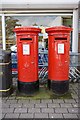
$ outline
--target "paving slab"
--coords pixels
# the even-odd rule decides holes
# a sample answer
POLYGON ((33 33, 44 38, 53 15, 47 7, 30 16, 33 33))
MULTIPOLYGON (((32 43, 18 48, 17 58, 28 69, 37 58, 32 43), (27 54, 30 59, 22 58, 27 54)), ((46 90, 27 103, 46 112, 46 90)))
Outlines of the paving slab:
POLYGON ((14 108, 2 108, 2 113, 13 113, 14 112, 14 108))
POLYGON ((72 105, 73 107, 78 108, 79 104, 78 103, 74 103, 74 105, 72 102, 72 105))
POLYGON ((44 99, 46 100, 42 99, 41 102, 42 103, 52 103, 53 102, 52 99, 44 99))
POLYGON ((30 102, 31 103, 41 103, 41 100, 35 100, 31 99, 30 102))
POLYGON ((18 103, 24 103, 22 104, 29 103, 30 100, 28 99, 26 100, 20 99, 19 98, 18 103))
POLYGON ((2 115, 0 112, 0 117, 1 119, 5 117, 6 113, 2 113, 2 115))
POLYGON ((13 97, 8 97, 7 100, 12 100, 16 99, 16 96, 11 96, 13 97))
POLYGON ((22 104, 18 103, 14 104, 10 104, 10 106, 9 104, 10 108, 21 108, 22 106, 22 104))
POLYGON ((54 113, 54 109, 52 108, 43 108, 41 109, 42 113, 54 113))
POLYGON ((79 117, 75 114, 71 114, 69 113, 67 114, 63 114, 63 117, 66 118, 74 118, 74 119, 79 117))
POLYGON ((2 108, 9 108, 10 106, 10 104, 2 103, 2 108))
POLYGON ((55 108, 55 113, 68 113, 68 112, 67 108, 55 108))
POLYGON ((14 113, 27 113, 27 108, 16 108, 14 111, 14 113))
POLYGON ((50 118, 63 118, 63 115, 61 114, 54 114, 56 113, 52 114, 50 112, 49 117, 50 118))
POLYGON ((34 108, 35 104, 33 103, 23 103, 22 108, 34 108))
POLYGON ((53 103, 64 103, 64 100, 62 99, 53 99, 53 103))
POLYGON ((40 113, 40 108, 28 108, 28 113, 40 113))
POLYGON ((22 113, 21 113, 19 117, 20 118, 34 118, 33 114, 29 113, 26 114, 22 113))
POLYGON ((35 108, 47 108, 48 104, 47 106, 47 103, 37 103, 39 104, 35 104, 35 108))
POLYGON ((19 114, 13 113, 7 113, 5 116, 5 118, 19 118, 19 114))
POLYGON ((64 102, 67 103, 75 103, 77 102, 73 99, 64 99, 64 102))
POLYGON ((68 108, 69 113, 74 113, 72 114, 76 113, 77 115, 79 108, 68 108))
POLYGON ((69 108, 73 107, 71 103, 66 103, 62 104, 63 103, 60 104, 61 108, 69 108))
POLYGON ((50 104, 49 102, 48 107, 49 108, 60 108, 60 103, 52 103, 50 104))
POLYGON ((15 100, 8 100, 7 99, 6 104, 13 104, 18 103, 17 100, 13 99, 15 100))
POLYGON ((48 113, 35 113, 34 119, 35 118, 48 118, 48 113))

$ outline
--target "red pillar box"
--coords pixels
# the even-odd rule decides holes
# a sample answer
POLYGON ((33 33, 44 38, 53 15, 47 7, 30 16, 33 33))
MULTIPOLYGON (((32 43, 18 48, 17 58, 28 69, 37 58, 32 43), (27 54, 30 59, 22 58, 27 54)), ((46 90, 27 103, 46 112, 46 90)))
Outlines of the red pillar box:
POLYGON ((18 27, 20 28, 16 28, 15 27, 14 32, 16 32, 17 40, 17 46, 18 62, 18 90, 23 93, 30 94, 31 94, 38 90, 39 88, 38 73, 38 34, 40 31, 40 29, 39 28, 31 27, 18 27))
POLYGON ((48 34, 48 80, 49 90, 50 88, 57 94, 63 94, 67 92, 69 88, 69 58, 70 42, 70 31, 73 29, 68 27, 62 26, 59 27, 55 27, 47 28, 46 31, 48 34))

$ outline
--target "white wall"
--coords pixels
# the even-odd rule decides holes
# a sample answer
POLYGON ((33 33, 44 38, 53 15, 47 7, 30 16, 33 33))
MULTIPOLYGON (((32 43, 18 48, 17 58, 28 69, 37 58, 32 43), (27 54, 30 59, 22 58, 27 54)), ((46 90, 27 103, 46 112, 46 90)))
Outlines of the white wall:
POLYGON ((79 0, 55 0, 57 1, 53 0, 0 0, 0 4, 2 4, 2 8, 5 9, 3 8, 8 9, 6 8, 11 9, 19 9, 17 8, 22 9, 29 9, 27 8, 32 9, 73 9, 78 8, 78 4, 79 0))
POLYGON ((78 52, 78 9, 74 10, 73 11, 73 34, 72 47, 72 52, 78 52))
POLYGON ((64 4, 62 3, 67 4, 65 3, 69 4, 72 3, 70 4, 77 3, 80 1, 78 0, 55 0, 57 1, 53 0, 16 0, 18 1, 14 0, 1 0, 2 3, 19 3, 17 4, 24 3, 32 3, 33 4, 37 3, 40 4, 38 3, 45 4, 51 3, 52 5, 52 3, 55 4, 64 4))

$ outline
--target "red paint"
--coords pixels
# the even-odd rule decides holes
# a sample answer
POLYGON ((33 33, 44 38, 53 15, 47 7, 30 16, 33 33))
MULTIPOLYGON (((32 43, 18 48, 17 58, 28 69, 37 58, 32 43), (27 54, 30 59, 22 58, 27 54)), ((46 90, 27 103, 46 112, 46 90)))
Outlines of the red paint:
POLYGON ((61 81, 68 80, 69 78, 68 79, 69 75, 69 64, 70 58, 69 58, 70 42, 70 32, 72 29, 72 28, 61 26, 59 27, 55 27, 47 28, 46 31, 48 34, 48 79, 52 80, 61 81), (60 50, 58 44, 61 44, 59 45, 64 46, 63 50, 61 46, 62 51, 60 54, 60 50))
POLYGON ((18 61, 18 80, 22 82, 34 82, 38 80, 38 34, 40 31, 40 29, 39 28, 29 27, 22 27, 18 28, 15 28, 14 31, 16 32, 17 40, 17 45, 18 61), (25 49, 23 50, 24 45, 25 45, 25 49), (30 51, 27 51, 28 50, 30 51))

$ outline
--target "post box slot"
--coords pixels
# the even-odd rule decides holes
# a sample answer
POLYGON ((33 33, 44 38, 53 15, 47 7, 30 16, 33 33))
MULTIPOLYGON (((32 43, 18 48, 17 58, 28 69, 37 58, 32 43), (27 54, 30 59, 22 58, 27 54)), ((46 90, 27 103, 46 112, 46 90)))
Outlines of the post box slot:
POLYGON ((20 40, 32 40, 32 38, 20 38, 20 40))
POLYGON ((59 38, 55 38, 55 40, 67 40, 67 38, 57 37, 59 38))

